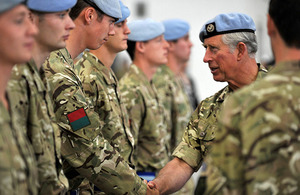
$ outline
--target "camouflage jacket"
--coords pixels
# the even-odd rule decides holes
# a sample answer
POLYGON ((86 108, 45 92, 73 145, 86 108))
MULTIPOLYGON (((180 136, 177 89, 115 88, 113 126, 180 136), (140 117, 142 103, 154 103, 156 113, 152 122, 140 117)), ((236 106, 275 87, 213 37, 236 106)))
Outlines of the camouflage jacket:
MULTIPOLYGON (((227 86, 222 89, 212 96, 205 99, 206 100, 201 101, 199 105, 192 115, 187 127, 184 133, 183 140, 177 147, 173 153, 173 156, 177 157, 183 160, 187 163, 196 171, 199 169, 202 164, 204 158, 207 154, 215 137, 215 133, 217 126, 217 117, 219 113, 221 106, 226 98, 232 93, 232 90, 227 86)), ((260 66, 259 71, 257 77, 257 81, 264 77, 267 73, 267 71, 264 67, 260 66)))
POLYGON ((164 112, 165 112, 168 134, 170 137, 170 144, 171 152, 181 141, 184 130, 188 123, 191 115, 193 111, 190 102, 189 104, 189 99, 183 88, 180 80, 175 75, 168 66, 164 65, 159 67, 154 76, 152 80, 157 90, 159 99, 160 99, 164 107, 164 112))
POLYGON ((0 103, 0 165, 0 195, 17 195, 21 194, 28 195, 34 195, 38 194, 38 190, 37 171, 35 158, 33 153, 32 148, 25 134, 21 131, 17 131, 12 128, 10 115, 0 100, 0 103))
MULTIPOLYGON (((211 154, 213 164, 220 170, 217 185, 210 185, 210 194, 300 194, 300 154, 300 143, 299 139, 300 131, 300 61, 294 61, 292 62, 283 62, 276 65, 264 79, 242 89, 233 94, 225 103, 219 118, 220 125, 211 154)), ((208 182, 214 181, 213 175, 208 178, 208 182)))
POLYGON ((134 140, 131 132, 129 126, 129 121, 127 111, 125 107, 121 102, 121 97, 118 84, 118 80, 112 70, 105 67, 102 63, 96 56, 89 52, 84 52, 82 58, 77 62, 75 66, 75 70, 77 74, 80 78, 82 82, 85 93, 92 108, 98 113, 102 127, 102 132, 104 136, 110 143, 124 158, 128 163, 133 163, 132 154, 133 150, 134 140))
MULTIPOLYGON (((103 136, 102 131, 103 124, 99 121, 99 115, 91 108, 87 101, 84 93, 82 84, 79 78, 75 73, 73 61, 66 48, 51 53, 49 58, 43 65, 44 82, 49 85, 54 105, 54 110, 62 136, 62 148, 61 152, 64 159, 65 172, 68 178, 73 178, 80 175, 87 178, 101 190, 109 194, 146 194, 146 186, 141 179, 129 165, 125 161, 121 155, 117 152, 103 136)), ((71 186, 76 188, 82 180, 71 186)))
POLYGON ((24 65, 17 65, 13 67, 11 78, 8 84, 7 91, 13 118, 12 122, 16 129, 26 133, 33 147, 35 155, 37 160, 39 184, 40 184, 39 194, 64 194, 68 188, 68 181, 62 170, 62 162, 60 154, 60 147, 61 143, 60 130, 55 122, 55 117, 53 111, 53 106, 48 93, 42 81, 37 68, 33 60, 24 65))
POLYGON ((137 159, 137 170, 139 171, 154 172, 159 170, 169 161, 168 150, 168 144, 166 140, 167 132, 164 122, 164 118, 162 106, 159 103, 156 90, 153 84, 151 84, 145 74, 135 65, 131 65, 130 69, 125 74, 120 81, 120 88, 122 95, 124 101, 129 114, 130 123, 135 141, 134 157, 137 159))

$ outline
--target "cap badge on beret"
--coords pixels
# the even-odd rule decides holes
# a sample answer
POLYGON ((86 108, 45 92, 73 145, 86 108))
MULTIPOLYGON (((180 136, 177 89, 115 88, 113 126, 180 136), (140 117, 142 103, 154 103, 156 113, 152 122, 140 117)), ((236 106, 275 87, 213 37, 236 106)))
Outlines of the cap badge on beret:
POLYGON ((215 31, 215 23, 209 23, 211 24, 207 24, 206 27, 206 31, 210 33, 215 31))

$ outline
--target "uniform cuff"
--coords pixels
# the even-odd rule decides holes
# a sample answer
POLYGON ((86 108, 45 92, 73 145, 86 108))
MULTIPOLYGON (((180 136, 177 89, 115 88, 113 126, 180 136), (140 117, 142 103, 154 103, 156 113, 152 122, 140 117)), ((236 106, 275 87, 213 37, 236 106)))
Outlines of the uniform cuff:
POLYGON ((136 176, 140 178, 138 178, 141 182, 135 189, 135 194, 138 195, 146 195, 147 191, 147 184, 144 183, 142 179, 138 176, 136 176))
POLYGON ((202 163, 203 159, 201 156, 200 152, 196 149, 191 147, 186 143, 182 141, 176 148, 174 151, 172 155, 184 161, 190 166, 195 170, 193 171, 198 171, 202 163))

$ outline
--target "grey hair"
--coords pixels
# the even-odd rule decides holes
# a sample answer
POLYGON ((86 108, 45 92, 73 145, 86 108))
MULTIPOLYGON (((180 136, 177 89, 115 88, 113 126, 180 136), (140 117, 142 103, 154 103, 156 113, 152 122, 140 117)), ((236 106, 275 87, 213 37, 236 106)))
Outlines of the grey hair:
POLYGON ((250 32, 238 32, 234 33, 231 33, 225 34, 222 36, 222 40, 224 44, 228 45, 232 53, 233 53, 234 50, 239 42, 243 42, 247 47, 248 51, 248 54, 250 58, 255 58, 256 53, 258 48, 257 39, 255 34, 250 32))

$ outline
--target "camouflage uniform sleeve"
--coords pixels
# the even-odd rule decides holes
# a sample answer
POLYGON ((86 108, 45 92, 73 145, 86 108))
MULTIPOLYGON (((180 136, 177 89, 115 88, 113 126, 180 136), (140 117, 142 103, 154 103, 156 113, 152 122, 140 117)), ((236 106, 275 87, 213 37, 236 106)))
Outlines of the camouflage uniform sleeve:
POLYGON ((69 138, 62 142, 62 152, 70 165, 75 168, 76 172, 83 176, 87 178, 100 189, 105 192, 109 194, 122 194, 126 193, 131 194, 146 194, 146 186, 140 177, 136 175, 136 172, 131 168, 128 165, 115 149, 114 150, 110 144, 99 135, 91 142, 84 139, 78 137, 70 136, 67 134, 63 133, 63 138, 69 138), (86 161, 82 164, 77 164, 83 160, 86 161))
POLYGON ((207 98, 200 103, 192 115, 187 127, 184 133, 182 142, 179 145, 175 150, 173 155, 184 160, 186 162, 196 171, 200 168, 205 157, 209 152, 211 148, 213 141, 215 137, 215 132, 218 126, 217 119, 222 104, 224 100, 231 93, 227 85, 226 87, 222 89, 216 93, 212 96, 207 98))
MULTIPOLYGON (((187 163, 196 171, 200 168, 201 165, 203 160, 203 156, 205 156, 207 152, 207 148, 202 144, 199 141, 199 134, 200 128, 198 128, 199 121, 199 113, 202 106, 202 102, 197 108, 192 115, 190 120, 183 135, 182 141, 180 143, 176 148, 173 153, 172 155, 179 158, 183 160, 187 163)), ((211 135, 207 135, 207 139, 213 139, 211 135)))
POLYGON ((101 126, 98 115, 89 107, 82 89, 81 83, 74 71, 57 53, 53 53, 44 65, 44 69, 51 92, 54 103, 54 110, 58 120, 58 124, 62 130, 62 155, 69 165, 74 168, 83 176, 87 178, 100 189, 105 192, 111 194, 123 194, 127 193, 136 194, 146 192, 146 186, 142 181, 123 159, 120 155, 103 137, 101 130, 101 126), (76 122, 78 116, 81 116, 79 126, 76 122), (76 123, 72 127, 72 122, 76 123))

